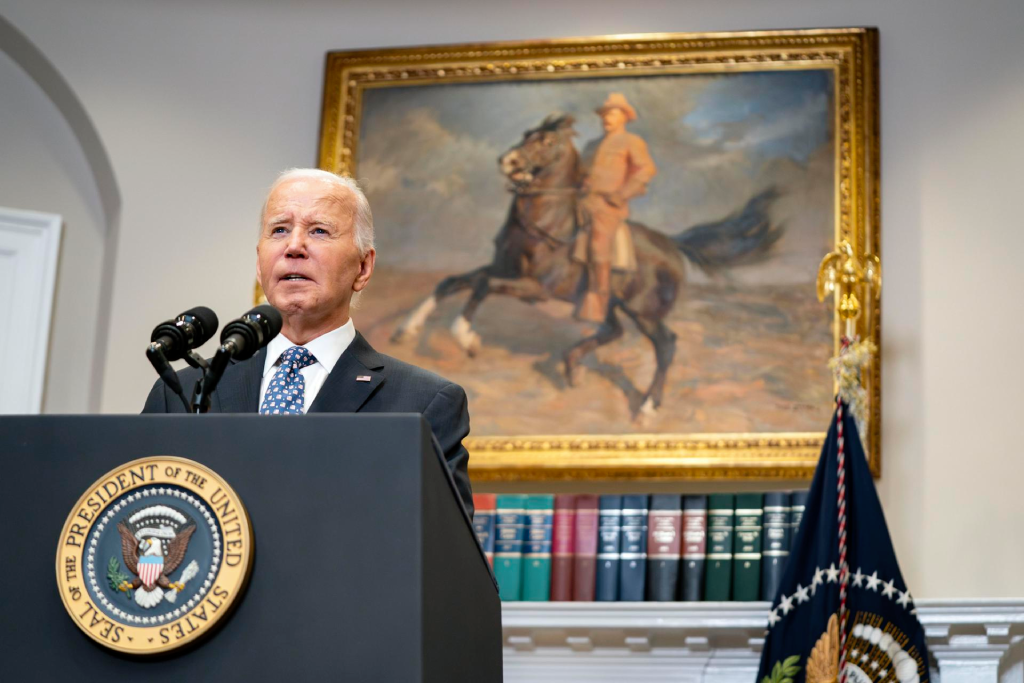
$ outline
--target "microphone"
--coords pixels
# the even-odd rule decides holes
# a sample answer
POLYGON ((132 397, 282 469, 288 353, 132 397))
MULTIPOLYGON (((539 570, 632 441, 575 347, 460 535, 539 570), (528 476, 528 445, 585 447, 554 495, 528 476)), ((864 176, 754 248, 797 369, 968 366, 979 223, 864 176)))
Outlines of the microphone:
POLYGON ((245 360, 252 357, 260 349, 266 346, 282 329, 283 319, 279 311, 270 305, 261 305, 252 309, 239 318, 227 324, 221 334, 221 344, 202 380, 198 382, 191 401, 191 408, 193 413, 206 413, 209 409, 212 395, 231 360, 245 360))
POLYGON ((252 309, 239 318, 227 324, 221 334, 221 347, 217 354, 223 352, 229 355, 235 360, 244 360, 250 358, 280 333, 283 325, 283 320, 279 311, 270 305, 261 305, 252 309))
POLYGON ((153 352, 159 351, 168 362, 183 359, 187 352, 200 346, 214 336, 219 324, 216 314, 209 308, 199 305, 181 314, 174 319, 161 324, 154 329, 151 338, 153 352))
POLYGON ((173 320, 164 322, 156 327, 151 336, 151 343, 146 351, 147 358, 168 387, 180 398, 187 411, 192 409, 185 396, 176 374, 170 366, 170 361, 181 359, 193 349, 202 345, 213 336, 219 324, 216 314, 210 308, 199 306, 182 313, 173 320))

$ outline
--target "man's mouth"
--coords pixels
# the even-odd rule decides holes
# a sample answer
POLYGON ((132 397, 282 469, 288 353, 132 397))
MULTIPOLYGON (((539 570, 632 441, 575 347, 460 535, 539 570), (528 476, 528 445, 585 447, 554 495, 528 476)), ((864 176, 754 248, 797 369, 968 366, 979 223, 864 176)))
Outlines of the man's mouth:
POLYGON ((309 281, 309 278, 298 274, 290 274, 283 277, 282 280, 289 281, 309 281))

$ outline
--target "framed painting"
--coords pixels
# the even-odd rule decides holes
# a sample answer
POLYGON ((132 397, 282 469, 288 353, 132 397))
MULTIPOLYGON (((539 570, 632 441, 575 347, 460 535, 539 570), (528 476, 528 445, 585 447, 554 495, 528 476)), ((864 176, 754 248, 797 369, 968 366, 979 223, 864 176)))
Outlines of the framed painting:
MULTIPOLYGON (((353 317, 374 348, 436 372, 464 386, 470 399, 472 434, 468 440, 473 480, 806 478, 812 473, 834 404, 834 382, 827 363, 838 350, 840 332, 833 303, 816 299, 815 278, 820 259, 845 238, 857 254, 879 253, 879 164, 877 34, 872 28, 733 33, 635 35, 525 42, 451 45, 327 54, 319 166, 358 178, 374 210, 378 258, 374 276, 353 317)), ((880 369, 877 357, 863 378, 870 397, 866 448, 874 474, 880 473, 880 369)), ((860 336, 880 344, 879 311, 876 305, 858 320, 860 336)))

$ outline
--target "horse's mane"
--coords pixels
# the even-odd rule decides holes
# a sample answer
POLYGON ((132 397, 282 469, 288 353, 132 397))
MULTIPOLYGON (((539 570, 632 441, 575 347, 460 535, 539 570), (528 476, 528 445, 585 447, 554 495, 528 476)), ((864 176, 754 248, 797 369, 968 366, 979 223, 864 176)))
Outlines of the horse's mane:
POLYGON ((538 126, 524 132, 524 137, 529 137, 534 134, 545 132, 558 132, 565 128, 571 128, 575 122, 575 118, 570 114, 565 114, 557 112, 548 115, 538 126))

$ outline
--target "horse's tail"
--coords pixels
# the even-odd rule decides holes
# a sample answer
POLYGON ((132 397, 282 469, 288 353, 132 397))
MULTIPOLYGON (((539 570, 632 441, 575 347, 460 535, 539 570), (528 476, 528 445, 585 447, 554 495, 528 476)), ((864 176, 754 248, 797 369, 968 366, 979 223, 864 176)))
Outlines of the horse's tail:
POLYGON ((774 187, 770 187, 749 200, 741 210, 721 220, 694 226, 671 238, 677 247, 691 261, 705 271, 712 272, 724 267, 762 261, 767 257, 771 248, 784 232, 784 226, 773 225, 767 211, 780 194, 774 187))

